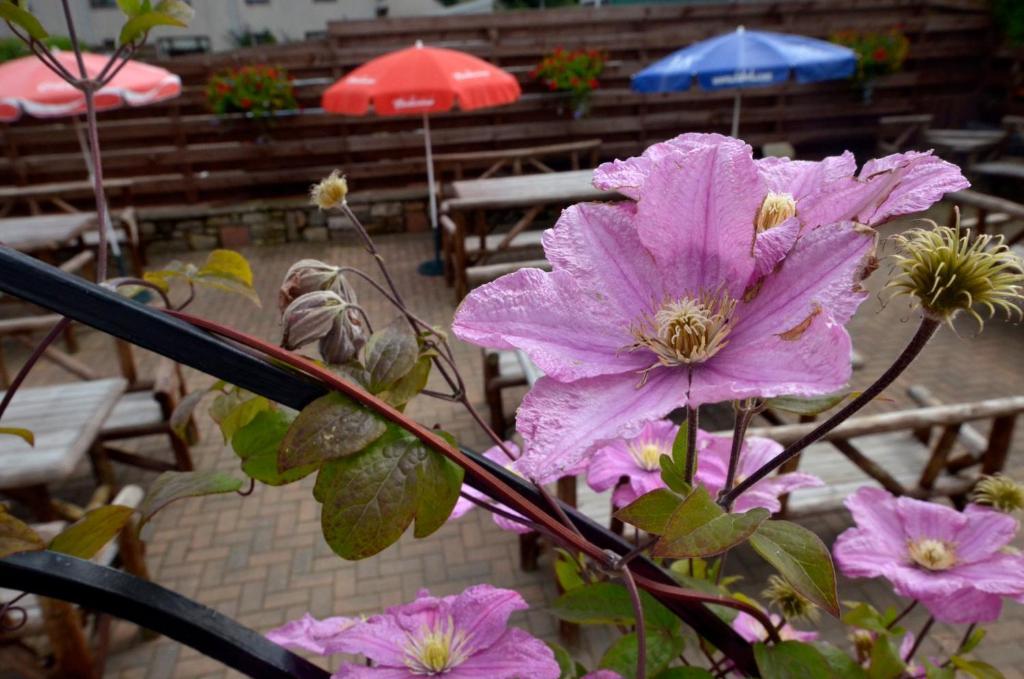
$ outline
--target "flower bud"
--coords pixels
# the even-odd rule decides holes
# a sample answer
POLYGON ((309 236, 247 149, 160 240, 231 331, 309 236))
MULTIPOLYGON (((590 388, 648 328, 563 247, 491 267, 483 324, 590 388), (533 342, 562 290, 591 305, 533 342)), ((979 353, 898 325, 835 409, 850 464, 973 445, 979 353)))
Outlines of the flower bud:
POLYGON ((994 509, 1009 514, 1024 508, 1024 485, 1002 474, 997 474, 990 476, 983 476, 975 486, 971 499, 977 504, 990 506, 994 509))
POLYGON ((796 214, 796 202, 791 194, 783 193, 769 192, 766 196, 755 219, 755 226, 757 234, 781 224, 796 214))
POLYGON ((346 310, 347 303, 332 291, 314 291, 300 296, 288 305, 281 316, 284 328, 282 346, 290 350, 299 348, 328 334, 331 330, 336 318, 346 310))
MULTIPOLYGON (((289 268, 285 276, 279 291, 279 310, 283 312, 290 303, 300 296, 313 291, 328 290, 338 286, 335 280, 341 276, 339 268, 314 259, 304 259, 298 261, 289 268)), ((346 299, 355 303, 355 299, 346 299)), ((343 287, 348 287, 346 282, 343 287)))
POLYGON ((342 365, 357 357, 358 353, 368 340, 368 329, 360 311, 349 304, 346 309, 336 316, 329 331, 319 340, 319 352, 326 363, 333 365, 342 365))
POLYGON ((311 187, 310 192, 310 202, 323 210, 327 210, 344 205, 348 191, 347 181, 345 177, 340 175, 338 170, 333 170, 330 175, 311 187))
POLYGON ((769 585, 762 594, 769 603, 778 609, 787 620, 793 621, 803 618, 813 621, 817 620, 820 614, 817 608, 807 599, 793 588, 788 582, 775 574, 768 578, 769 585))
POLYGON ((1008 316, 1024 317, 1018 304, 1022 298, 1021 287, 1024 282, 1024 262, 1005 245, 1002 236, 961 234, 958 210, 955 227, 940 226, 928 219, 932 229, 913 229, 894 238, 901 250, 893 257, 899 274, 885 286, 913 298, 915 306, 920 306, 928 317, 949 323, 960 311, 967 311, 983 328, 983 320, 976 309, 983 308, 991 319, 999 307, 1008 316))

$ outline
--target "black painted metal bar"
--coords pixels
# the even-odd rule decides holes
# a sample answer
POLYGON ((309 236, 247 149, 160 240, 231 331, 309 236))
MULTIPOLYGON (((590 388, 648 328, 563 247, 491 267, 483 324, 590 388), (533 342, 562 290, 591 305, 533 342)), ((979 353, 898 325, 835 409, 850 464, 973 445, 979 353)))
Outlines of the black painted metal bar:
MULTIPOLYGON (((0 247, 0 290, 110 334, 298 410, 326 392, 326 388, 307 376, 269 362, 223 339, 196 328, 181 320, 5 247, 0 247)), ((732 658, 739 669, 751 676, 757 676, 752 647, 706 606, 698 603, 663 600, 683 621, 732 658)), ((570 507, 565 507, 565 511, 584 537, 599 547, 623 555, 633 549, 631 544, 570 507)), ((475 456, 478 462, 536 505, 547 508, 546 502, 528 482, 481 456, 475 456)), ((632 562, 635 572, 667 585, 677 584, 671 575, 646 558, 638 557, 632 562)), ((478 480, 468 473, 465 481, 475 488, 478 480)))
POLYGON ((0 560, 0 582, 4 587, 71 602, 87 609, 107 612, 181 642, 226 665, 250 676, 271 679, 328 679, 328 672, 220 613, 172 591, 124 572, 58 553, 46 551, 16 553, 0 560))

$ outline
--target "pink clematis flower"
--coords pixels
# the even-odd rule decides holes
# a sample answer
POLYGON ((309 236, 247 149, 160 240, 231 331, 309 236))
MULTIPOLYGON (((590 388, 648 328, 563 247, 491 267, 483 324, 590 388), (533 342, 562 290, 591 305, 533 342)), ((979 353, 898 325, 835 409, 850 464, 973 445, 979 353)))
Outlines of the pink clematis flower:
MULTIPOLYGON (((767 190, 755 224, 756 234, 754 246, 758 276, 768 272, 792 247, 801 230, 848 220, 875 227, 895 217, 925 210, 947 193, 967 188, 969 184, 958 167, 930 154, 911 151, 868 161, 858 174, 854 155, 847 151, 841 155, 827 157, 820 161, 794 161, 787 158, 764 158, 754 162, 767 190)), ((650 147, 639 157, 603 163, 594 172, 594 186, 604 190, 613 190, 639 201, 646 180, 661 159, 677 151, 686 152, 697 148, 732 143, 732 139, 717 134, 687 133, 650 147)))
POLYGON ((338 641, 354 626, 360 622, 360 618, 332 617, 320 621, 307 612, 302 618, 287 623, 266 633, 267 638, 280 645, 309 651, 325 656, 339 652, 338 641))
MULTIPOLYGON (((493 521, 502 529, 520 534, 530 533, 532 529, 526 525, 492 512, 493 521)), ((483 456, 517 474, 514 464, 502 450, 499 446, 494 446, 483 453, 483 456)), ((498 508, 518 517, 522 515, 502 504, 496 502, 487 495, 464 483, 462 491, 484 503, 493 504, 498 508)), ((458 519, 479 505, 466 498, 460 497, 450 515, 449 520, 458 519)), ((505 446, 513 456, 520 456, 520 449, 516 444, 510 441, 505 441, 505 446)))
MULTIPOLYGON (((821 479, 811 474, 800 472, 789 472, 769 476, 757 483, 737 498, 733 506, 733 511, 742 512, 758 507, 765 508, 774 513, 781 510, 780 496, 801 488, 819 487, 825 484, 821 479)), ((696 480, 707 488, 712 497, 716 497, 725 485, 731 451, 731 436, 715 435, 699 431, 697 440, 698 462, 696 480)), ((764 465, 783 450, 783 446, 775 441, 760 437, 750 437, 745 440, 741 450, 735 483, 739 482, 764 465)))
POLYGON ((638 436, 632 439, 618 439, 596 450, 587 470, 587 483, 595 491, 602 492, 617 485, 621 477, 627 477, 628 481, 615 489, 612 498, 614 508, 624 507, 643 495, 656 489, 666 487, 660 475, 660 455, 671 455, 673 443, 680 427, 667 420, 657 420, 646 424, 638 436))
POLYGON ((529 478, 546 483, 579 467, 598 443, 636 436, 646 422, 660 419, 677 407, 752 397, 821 395, 843 388, 850 375, 850 340, 844 326, 866 296, 859 283, 873 267, 875 231, 851 222, 839 222, 804 231, 782 260, 755 283, 754 227, 769 189, 746 144, 728 139, 719 144, 672 151, 653 161, 635 202, 578 204, 564 211, 556 227, 544 234, 544 249, 553 272, 525 268, 472 291, 457 311, 453 327, 458 338, 487 347, 524 350, 545 373, 526 397, 517 414, 517 428, 529 445, 516 467, 529 478))
POLYGON ((1012 517, 972 504, 962 513, 948 507, 905 497, 896 498, 882 489, 864 487, 846 499, 846 504, 857 525, 841 534, 832 549, 837 564, 848 577, 884 577, 892 583, 897 594, 917 599, 940 621, 950 623, 973 623, 994 621, 999 617, 1003 596, 1018 598, 1024 596, 1024 557, 1005 549, 1016 533, 1019 524, 1012 517))
POLYGON ((526 609, 528 605, 517 592, 478 584, 456 596, 434 597, 423 589, 414 602, 388 609, 386 613, 373 616, 348 630, 337 646, 341 652, 365 655, 374 665, 345 664, 332 676, 336 679, 420 679, 424 676, 442 676, 446 679, 514 679, 520 677, 535 679, 558 679, 560 671, 553 653, 546 644, 520 629, 507 627, 508 616, 514 611, 526 609))
MULTIPOLYGON (((768 634, 763 625, 754 617, 747 613, 741 611, 737 615, 732 624, 733 629, 748 642, 752 643, 765 642, 768 638, 768 634)), ((816 640, 819 636, 817 632, 797 630, 786 622, 779 631, 779 637, 784 641, 794 640, 792 641, 808 642, 816 640)), ((770 614, 769 618, 776 628, 781 621, 781 617, 776 614, 770 614)))

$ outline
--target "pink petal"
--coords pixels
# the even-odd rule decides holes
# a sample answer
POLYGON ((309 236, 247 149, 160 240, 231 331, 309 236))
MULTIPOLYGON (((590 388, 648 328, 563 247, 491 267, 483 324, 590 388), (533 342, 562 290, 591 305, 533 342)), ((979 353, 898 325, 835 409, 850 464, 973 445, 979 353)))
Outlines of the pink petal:
POLYGON ((863 487, 846 499, 845 503, 858 527, 846 530, 837 539, 832 551, 837 563, 845 574, 851 577, 874 577, 883 573, 888 568, 903 561, 906 553, 906 539, 895 511, 895 498, 884 490, 870 487, 863 487))
POLYGON ((791 472, 771 476, 759 482, 737 498, 733 511, 741 512, 758 507, 762 507, 774 513, 781 510, 780 497, 795 490, 812 487, 820 487, 825 484, 820 478, 810 474, 799 472, 791 472))
MULTIPOLYGON (((512 520, 498 514, 492 514, 492 518, 495 524, 502 530, 519 534, 527 534, 533 532, 533 529, 527 524, 512 520)), ((509 508, 504 505, 498 504, 497 506, 507 511, 516 516, 521 517, 522 515, 509 508)))
POLYGON ((656 267, 654 259, 640 241, 635 221, 636 206, 631 203, 581 203, 565 209, 555 227, 545 232, 543 241, 546 257, 555 269, 569 273, 582 291, 605 304, 610 303, 616 306, 618 318, 632 319, 662 300, 662 276, 656 267))
POLYGON ((963 513, 967 523, 955 538, 957 557, 958 562, 971 563, 983 560, 996 553, 1011 541, 1017 533, 1019 523, 1013 517, 984 507, 969 505, 963 513))
POLYGON ((363 655, 380 665, 395 667, 404 667, 406 649, 403 645, 407 639, 407 629, 400 625, 395 615, 389 614, 381 614, 373 616, 351 628, 347 634, 334 645, 334 652, 339 652, 363 655))
POLYGON ((560 383, 546 376, 538 381, 524 399, 517 414, 517 429, 526 442, 526 449, 518 465, 521 472, 536 481, 547 482, 556 479, 580 465, 597 444, 615 439, 635 436, 647 421, 662 418, 672 410, 686 404, 688 378, 686 369, 657 368, 651 371, 645 385, 639 386, 640 376, 632 372, 584 379, 569 383, 560 383))
POLYGON ((884 545, 880 546, 878 539, 865 530, 855 529, 848 529, 837 537, 833 545, 832 550, 834 561, 841 572, 848 577, 855 578, 864 577, 868 578, 877 577, 887 572, 893 565, 898 557, 888 551, 884 545))
POLYGON ((339 667, 337 671, 331 675, 331 679, 422 679, 422 675, 418 675, 403 667, 382 666, 368 667, 364 665, 355 663, 346 663, 339 667))
POLYGON ((798 338, 791 340, 772 335, 730 344, 706 363, 695 366, 689 397, 693 405, 745 398, 787 395, 812 396, 835 392, 847 385, 851 372, 851 342, 846 329, 821 312, 814 316, 798 338))
POLYGON ((949 624, 965 624, 993 622, 999 619, 1002 606, 1001 597, 969 588, 956 591, 948 596, 925 598, 921 602, 938 621, 949 624))
POLYGON ((864 210, 857 216, 862 223, 877 225, 896 216, 916 213, 927 209, 940 200, 947 193, 969 188, 970 184, 963 176, 959 167, 933 155, 931 151, 923 153, 911 151, 901 154, 895 154, 865 163, 860 175, 872 181, 877 174, 890 172, 900 180, 873 211, 864 210))
POLYGON ((761 175, 765 180, 769 190, 778 193, 788 193, 797 200, 799 210, 802 201, 814 198, 833 183, 853 175, 856 171, 856 161, 852 153, 847 151, 838 156, 830 156, 818 161, 803 161, 769 157, 755 161, 761 175))
POLYGON ((669 156, 653 167, 645 183, 638 202, 637 225, 640 238, 657 260, 666 274, 673 276, 668 282, 671 293, 692 295, 726 289, 736 298, 742 294, 754 266, 752 251, 755 217, 767 192, 750 155, 750 147, 737 142, 697 148, 669 156))
POLYGON ((606 669, 600 669, 588 673, 580 679, 624 679, 620 674, 614 671, 606 669))
POLYGON ((651 170, 651 166, 666 156, 678 151, 686 152, 704 146, 715 146, 725 143, 735 143, 737 140, 718 134, 696 133, 685 133, 672 139, 648 147, 641 156, 604 163, 597 167, 593 176, 593 185, 600 190, 616 191, 636 201, 639 197, 640 190, 651 170))
MULTIPOLYGON (((984 560, 958 566, 951 570, 970 585, 976 589, 989 593, 1015 596, 1024 594, 1024 558, 1018 555, 998 553, 984 560)), ((961 553, 957 551, 958 559, 961 553)))
POLYGON ((896 499, 896 510, 902 525, 907 540, 932 539, 946 541, 955 544, 957 535, 967 523, 966 517, 954 509, 931 502, 905 497, 901 497, 896 499))
POLYGON ((537 269, 522 269, 470 292, 457 309, 452 329, 461 340, 482 346, 501 349, 519 348, 526 352, 542 371, 558 379, 568 380, 641 368, 650 361, 645 353, 621 351, 636 341, 628 330, 632 319, 620 318, 591 294, 586 294, 567 271, 544 272, 537 269))
POLYGON ((952 570, 940 571, 932 571, 913 565, 897 565, 890 568, 884 575, 893 585, 896 592, 902 596, 918 599, 923 599, 948 596, 971 585, 952 570))
POLYGON ((800 234, 802 226, 798 217, 792 217, 784 222, 755 236, 754 247, 755 268, 751 283, 755 282, 772 271, 777 264, 789 253, 800 234))
POLYGON ((329 655, 333 652, 334 642, 339 639, 360 621, 356 618, 338 617, 331 617, 319 621, 308 613, 300 619, 289 622, 282 626, 267 632, 266 637, 277 644, 291 648, 298 648, 314 652, 320 655, 329 655))
POLYGON ((546 644, 519 628, 510 628, 488 648, 479 651, 457 666, 444 673, 446 679, 517 679, 524 677, 531 679, 559 679, 560 669, 552 651, 546 644))
POLYGON ((603 492, 616 485, 621 477, 631 475, 639 470, 635 461, 626 448, 626 443, 622 441, 614 441, 596 450, 587 469, 587 483, 595 492, 603 492))
POLYGON ((496 588, 490 585, 483 584, 468 588, 456 597, 452 605, 452 613, 456 631, 466 635, 463 647, 468 653, 475 653, 492 645, 505 633, 509 617, 513 612, 527 609, 528 605, 521 595, 512 590, 496 588))
POLYGON ((761 467, 783 451, 783 446, 774 440, 756 436, 746 438, 740 460, 739 469, 744 476, 749 475, 761 467))

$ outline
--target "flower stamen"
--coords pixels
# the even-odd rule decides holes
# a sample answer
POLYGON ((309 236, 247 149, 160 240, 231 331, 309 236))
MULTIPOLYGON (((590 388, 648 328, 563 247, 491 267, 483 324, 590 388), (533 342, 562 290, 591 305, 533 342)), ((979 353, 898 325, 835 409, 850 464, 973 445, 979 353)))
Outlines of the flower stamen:
POLYGON ((957 563, 955 545, 946 541, 929 538, 923 538, 909 542, 907 548, 910 559, 917 565, 929 571, 942 571, 953 567, 957 563))
POLYGON ((755 232, 759 234, 781 224, 796 214, 797 206, 796 201, 790 193, 784 193, 768 192, 755 218, 755 232))
POLYGON ((658 365, 669 366, 690 365, 705 362, 728 344, 729 323, 737 302, 725 294, 666 300, 652 316, 645 316, 632 332, 637 341, 629 350, 646 347, 656 355, 658 361, 646 370, 644 374, 658 365))
POLYGON ((435 627, 422 629, 418 637, 409 636, 406 648, 406 665, 412 673, 429 676, 441 674, 463 662, 467 656, 461 648, 463 637, 462 633, 456 634, 454 621, 450 617, 435 627))
POLYGON ((656 471, 660 469, 660 459, 663 454, 668 454, 657 443, 651 442, 636 441, 627 445, 627 449, 639 468, 648 471, 656 471))

